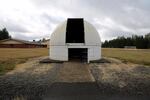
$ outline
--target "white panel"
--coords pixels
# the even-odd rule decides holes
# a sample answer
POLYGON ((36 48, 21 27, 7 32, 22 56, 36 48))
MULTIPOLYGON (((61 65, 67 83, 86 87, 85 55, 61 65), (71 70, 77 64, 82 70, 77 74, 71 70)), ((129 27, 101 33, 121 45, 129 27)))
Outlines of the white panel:
POLYGON ((51 38, 50 42, 50 45, 65 45, 66 31, 66 26, 67 22, 66 21, 64 22, 58 26, 52 34, 50 40, 51 38))
POLYGON ((51 46, 50 49, 50 59, 52 59, 57 60, 68 61, 68 50, 66 46, 51 46))
POLYGON ((93 48, 88 48, 88 57, 93 57, 94 56, 93 52, 93 48))
POLYGON ((97 46, 91 46, 88 52, 88 61, 95 60, 97 60, 101 58, 101 47, 97 46))
POLYGON ((99 46, 95 47, 94 48, 94 60, 102 58, 101 57, 101 47, 97 47, 99 46))
POLYGON ((92 59, 93 55, 93 48, 88 48, 88 62, 92 59))
POLYGON ((101 45, 101 42, 100 37, 98 33, 94 27, 90 24, 88 22, 84 21, 84 27, 85 37, 85 41, 86 45, 101 45))

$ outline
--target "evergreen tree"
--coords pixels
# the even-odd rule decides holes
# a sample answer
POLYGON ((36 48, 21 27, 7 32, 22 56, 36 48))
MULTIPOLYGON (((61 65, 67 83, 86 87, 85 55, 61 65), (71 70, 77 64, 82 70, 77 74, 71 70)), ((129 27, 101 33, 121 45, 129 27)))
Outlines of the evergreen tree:
POLYGON ((147 48, 150 48, 150 33, 149 33, 145 35, 146 42, 147 44, 147 48))
POLYGON ((5 28, 1 30, 0 31, 0 40, 6 39, 10 38, 9 34, 6 28, 5 28))
POLYGON ((150 33, 149 33, 144 36, 140 36, 134 35, 131 37, 127 37, 125 38, 124 36, 120 37, 118 37, 115 39, 107 41, 107 39, 103 44, 102 42, 102 47, 109 48, 124 48, 124 46, 136 46, 136 48, 141 49, 145 49, 150 48, 150 33))

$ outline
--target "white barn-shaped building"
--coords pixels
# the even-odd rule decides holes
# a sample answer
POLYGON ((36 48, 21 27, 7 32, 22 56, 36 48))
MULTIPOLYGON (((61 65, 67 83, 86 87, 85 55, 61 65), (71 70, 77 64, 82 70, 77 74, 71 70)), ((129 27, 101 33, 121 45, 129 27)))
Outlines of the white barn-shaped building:
POLYGON ((101 59, 101 42, 100 37, 96 29, 89 23, 83 19, 81 18, 69 18, 68 20, 60 24, 55 30, 52 34, 50 40, 50 47, 49 54, 50 59, 64 61, 68 61, 75 58, 76 59, 80 59, 89 62, 93 60, 96 60, 101 59))

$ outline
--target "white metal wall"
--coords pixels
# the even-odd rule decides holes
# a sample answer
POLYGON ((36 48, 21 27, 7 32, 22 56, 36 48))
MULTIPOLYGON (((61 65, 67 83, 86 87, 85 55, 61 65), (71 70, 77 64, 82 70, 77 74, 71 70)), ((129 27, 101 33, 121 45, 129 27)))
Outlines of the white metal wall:
POLYGON ((50 49, 50 58, 55 60, 68 61, 68 48, 88 48, 88 54, 87 52, 88 56, 87 54, 88 58, 88 62, 94 60, 100 59, 101 57, 101 47, 99 46, 52 46, 50 49))
POLYGON ((49 56, 50 54, 50 59, 56 60, 67 61, 68 61, 68 48, 65 46, 53 46, 51 47, 50 48, 50 52, 49 56))

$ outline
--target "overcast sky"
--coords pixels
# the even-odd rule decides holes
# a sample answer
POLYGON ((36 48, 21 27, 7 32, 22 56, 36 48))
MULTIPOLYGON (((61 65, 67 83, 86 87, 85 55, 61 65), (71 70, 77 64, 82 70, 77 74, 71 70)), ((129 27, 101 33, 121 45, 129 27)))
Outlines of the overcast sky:
POLYGON ((11 37, 28 40, 43 38, 44 37, 49 38, 51 34, 57 26, 58 24, 62 22, 68 18, 77 17, 81 17, 83 18, 94 25, 98 31, 100 36, 103 41, 107 39, 111 39, 120 36, 124 35, 125 36, 131 36, 132 34, 143 35, 150 32, 150 0, 0 0, 0 29, 6 27, 10 33, 11 37))

